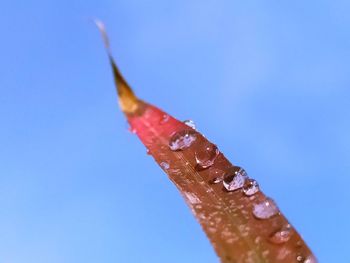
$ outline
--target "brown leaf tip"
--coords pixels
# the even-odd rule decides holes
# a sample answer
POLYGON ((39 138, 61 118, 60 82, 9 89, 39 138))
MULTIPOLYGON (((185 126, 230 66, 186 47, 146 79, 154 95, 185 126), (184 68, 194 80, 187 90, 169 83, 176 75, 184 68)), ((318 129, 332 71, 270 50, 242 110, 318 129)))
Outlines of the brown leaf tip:
POLYGON ((101 33, 105 48, 107 52, 113 72, 115 84, 117 89, 119 104, 123 112, 128 113, 133 113, 137 111, 139 106, 139 101, 121 73, 115 62, 111 52, 109 39, 106 30, 104 23, 98 19, 94 19, 95 24, 101 33))

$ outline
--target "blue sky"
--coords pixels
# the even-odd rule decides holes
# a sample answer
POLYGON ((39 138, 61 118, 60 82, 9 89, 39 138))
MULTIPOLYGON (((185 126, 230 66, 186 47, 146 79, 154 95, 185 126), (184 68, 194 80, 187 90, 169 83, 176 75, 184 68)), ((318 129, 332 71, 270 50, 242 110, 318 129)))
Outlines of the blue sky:
POLYGON ((71 1, 15 0, 1 2, 0 31, 0 92, 0 263, 143 262, 163 263, 218 262, 212 248, 175 188, 148 155, 138 139, 128 132, 125 120, 117 106, 111 73, 99 34, 89 19, 95 16, 105 21, 111 39, 113 51, 122 71, 139 96, 181 119, 193 119, 201 132, 218 145, 228 158, 248 171, 249 175, 258 180, 264 192, 275 199, 284 213, 303 236, 321 262, 349 262, 349 238, 350 164, 350 33, 350 1, 295 1, 282 3, 273 1, 222 1, 218 0, 184 1, 137 0, 91 1, 71 1))

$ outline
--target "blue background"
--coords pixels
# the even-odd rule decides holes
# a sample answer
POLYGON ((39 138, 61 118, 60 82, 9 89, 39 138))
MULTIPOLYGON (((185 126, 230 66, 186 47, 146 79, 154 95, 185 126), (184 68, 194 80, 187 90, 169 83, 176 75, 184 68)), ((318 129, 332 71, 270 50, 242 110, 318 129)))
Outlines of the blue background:
POLYGON ((321 262, 350 262, 349 248, 350 154, 350 48, 350 1, 327 1, 220 1, 216 0, 142 1, 131 0, 85 1, 3 0, 0 4, 0 77, 0 263, 151 262, 183 263, 198 262, 217 262, 214 252, 180 195, 135 137, 128 132, 125 120, 117 105, 111 73, 99 33, 89 19, 97 16, 106 23, 115 56, 124 74, 139 96, 181 119, 194 119, 200 131, 217 144, 230 160, 246 168, 250 176, 257 179, 265 193, 274 198, 282 210, 304 237, 321 262))

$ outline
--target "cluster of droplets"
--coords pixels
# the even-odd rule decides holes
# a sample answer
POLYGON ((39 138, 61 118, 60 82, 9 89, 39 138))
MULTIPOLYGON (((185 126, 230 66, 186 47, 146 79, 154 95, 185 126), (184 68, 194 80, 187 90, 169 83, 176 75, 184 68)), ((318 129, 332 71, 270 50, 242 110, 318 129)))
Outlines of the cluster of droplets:
POLYGON ((221 178, 216 179, 217 183, 220 179, 223 183, 223 185, 227 191, 231 191, 242 190, 243 194, 247 196, 251 196, 259 192, 260 190, 258 182, 256 180, 249 178, 247 172, 242 168, 237 166, 233 166, 227 170, 221 178))
MULTIPOLYGON (((212 167, 220 153, 216 145, 206 141, 202 143, 200 148, 195 150, 196 169, 200 171, 209 168, 210 183, 215 184, 222 184, 225 190, 229 192, 237 191, 241 191, 245 196, 250 197, 254 195, 260 191, 259 185, 257 181, 251 178, 249 178, 247 172, 242 168, 237 166, 233 166, 224 170, 212 167)), ((196 124, 191 120, 185 120, 183 123, 188 126, 188 128, 173 134, 169 141, 169 148, 173 151, 180 151, 190 147, 197 139, 196 124)), ((280 214, 279 208, 271 198, 266 197, 263 201, 258 202, 253 205, 252 213, 255 218, 259 220, 265 220, 280 214)), ((286 224, 270 234, 268 237, 269 242, 279 245, 288 242, 291 238, 294 232, 293 228, 290 224, 286 224)), ((312 255, 306 256, 302 254, 296 254, 296 261, 302 263, 316 263, 317 261, 312 255)), ((192 193, 185 193, 186 200, 193 205, 200 203, 200 199, 192 193)), ((170 117, 167 113, 160 117, 159 124, 164 125, 169 121, 170 117)), ((166 171, 170 169, 170 164, 163 160, 159 165, 166 171)), ((134 134, 138 132, 135 127, 130 127, 129 130, 134 134)), ((147 154, 150 154, 150 150, 147 148, 147 154)), ((185 164, 188 165, 189 161, 185 164)))
MULTIPOLYGON (((220 153, 216 145, 206 141, 201 146, 201 147, 195 150, 196 169, 200 171, 209 168, 209 174, 212 179, 210 182, 214 184, 222 184, 225 190, 229 192, 237 191, 241 191, 242 194, 248 197, 251 197, 260 191, 259 185, 257 181, 249 177, 246 171, 242 168, 237 166, 233 166, 224 170, 212 167, 220 153)), ((169 140, 169 148, 173 151, 180 151, 190 147, 197 139, 197 134, 195 130, 195 125, 193 121, 188 120, 183 122, 190 128, 174 133, 169 140)), ((279 208, 271 198, 266 197, 264 200, 253 204, 252 213, 255 218, 259 220, 266 220, 280 214, 279 208)), ((289 223, 273 232, 268 238, 269 241, 274 244, 283 244, 290 240, 290 239, 293 234, 293 229, 289 223)), ((296 258, 298 262, 311 263, 316 263, 312 258, 307 258, 300 255, 296 258)), ((170 166, 167 162, 161 162, 160 165, 164 170, 168 170, 170 166)), ((193 203, 198 200, 188 193, 186 198, 192 203, 193 203)), ((169 117, 168 115, 164 115, 160 123, 164 123, 168 121, 169 117)))
MULTIPOLYGON (((233 166, 220 174, 221 170, 214 168, 211 169, 214 176, 211 182, 215 184, 222 183, 225 189, 230 192, 240 190, 245 196, 252 196, 260 191, 259 186, 256 180, 249 178, 245 170, 237 166, 233 166)), ((197 139, 197 135, 194 122, 190 120, 187 120, 183 122, 193 129, 187 129, 174 133, 171 137, 169 143, 169 148, 173 151, 179 151, 190 147, 197 139)), ((215 162, 220 153, 217 146, 208 142, 204 142, 199 149, 196 149, 195 153, 196 169, 199 170, 210 168, 215 162)), ((253 215, 259 219, 267 219, 279 213, 279 209, 272 199, 267 198, 262 202, 255 204, 253 208, 253 215)), ((167 115, 164 115, 161 122, 168 119, 167 115)), ((164 165, 161 165, 164 170, 164 165)))
MULTIPOLYGON (((252 196, 260 191, 259 186, 256 180, 249 178, 245 170, 237 166, 233 166, 220 174, 221 170, 214 168, 211 169, 214 176, 211 182, 215 184, 223 182, 222 183, 225 189, 230 192, 233 191, 241 190, 244 195, 248 196, 252 196)), ((192 129, 185 129, 174 133, 169 140, 169 148, 173 151, 180 151, 190 147, 197 139, 197 135, 194 122, 190 120, 187 120, 183 122, 192 129)), ((217 146, 208 142, 204 142, 199 149, 196 149, 195 153, 196 169, 199 170, 210 168, 215 162, 220 153, 217 146)), ((255 204, 253 208, 253 215, 259 219, 267 219, 279 213, 279 209, 272 199, 268 198, 262 202, 255 204)), ((161 118, 160 123, 164 123, 168 121, 169 115, 165 115, 161 118)), ((169 169, 169 167, 165 168, 161 163, 162 169, 169 169)))
MULTIPOLYGON (((243 168, 236 166, 232 166, 226 170, 223 174, 215 178, 210 182, 215 183, 213 184, 222 182, 223 185, 226 191, 230 192, 242 190, 241 191, 244 195, 249 197, 254 195, 260 191, 259 185, 256 180, 249 178, 247 172, 243 168)), ((270 198, 266 198, 262 201, 254 204, 252 212, 255 218, 262 220, 267 219, 279 214, 279 209, 275 202, 270 198)), ((278 243, 280 238, 280 242, 283 243, 283 240, 287 241, 288 231, 290 229, 282 229, 283 232, 275 233, 275 237, 271 237, 271 242, 276 241, 275 243, 278 243)), ((214 171, 215 174, 221 174, 217 171, 214 171)))

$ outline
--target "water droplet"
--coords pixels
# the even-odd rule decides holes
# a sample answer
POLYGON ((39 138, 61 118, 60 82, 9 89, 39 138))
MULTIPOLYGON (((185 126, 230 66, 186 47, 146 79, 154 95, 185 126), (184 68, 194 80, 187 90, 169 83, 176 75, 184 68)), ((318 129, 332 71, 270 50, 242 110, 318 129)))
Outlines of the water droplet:
POLYGON ((169 118, 170 118, 168 114, 163 114, 162 118, 161 118, 159 123, 162 124, 166 124, 164 123, 168 122, 169 118))
POLYGON ((208 143, 204 143, 203 147, 202 145, 201 148, 201 149, 195 152, 195 157, 197 165, 199 169, 204 169, 209 167, 213 165, 215 160, 219 154, 219 151, 215 144, 208 143))
POLYGON ((249 196, 253 195, 259 191, 259 186, 256 180, 252 179, 247 179, 243 187, 243 193, 248 196, 249 196))
POLYGON ((193 120, 186 120, 184 121, 182 122, 193 129, 197 129, 196 128, 195 124, 193 120))
POLYGON ((128 129, 131 133, 136 134, 137 132, 136 128, 130 126, 128 129))
POLYGON ((147 155, 151 155, 151 153, 149 149, 147 147, 146 151, 147 155))
POLYGON ((224 171, 220 169, 214 168, 213 167, 209 169, 209 183, 214 184, 215 184, 219 183, 223 181, 224 171))
POLYGON ((160 166, 165 170, 169 169, 170 166, 169 165, 167 162, 162 162, 161 161, 160 166))
POLYGON ((196 139, 196 132, 192 130, 182 130, 184 131, 177 132, 172 136, 169 142, 169 146, 171 150, 175 151, 178 150, 182 150, 191 146, 191 145, 196 139))
POLYGON ((214 178, 211 182, 214 184, 217 184, 223 181, 223 177, 218 177, 214 178))
POLYGON ((259 236, 257 237, 256 237, 254 241, 256 243, 254 244, 259 244, 261 241, 261 237, 259 236))
POLYGON ((315 257, 314 256, 310 256, 306 258, 303 263, 317 263, 317 261, 315 257))
POLYGON ((253 214, 256 218, 261 219, 266 219, 270 218, 279 213, 279 210, 277 206, 274 201, 270 198, 266 198, 263 202, 255 204, 253 208, 253 214))
POLYGON ((200 204, 201 202, 199 198, 193 193, 187 192, 183 193, 185 194, 185 197, 189 203, 193 205, 196 204, 200 204))
POLYGON ((304 256, 300 255, 297 255, 296 260, 299 262, 304 262, 304 256))
POLYGON ((292 235, 292 229, 290 224, 287 224, 287 225, 283 227, 277 231, 275 232, 270 235, 269 240, 271 242, 275 244, 280 244, 284 243, 288 241, 292 235))
POLYGON ((303 256, 305 255, 299 254, 298 254, 296 258, 297 262, 308 263, 315 263, 317 262, 316 258, 312 255, 311 255, 307 257, 303 256))
POLYGON ((223 184, 227 191, 234 191, 243 187, 246 179, 247 179, 247 174, 244 169, 241 168, 237 166, 234 166, 230 168, 228 172, 225 173, 223 181, 223 184))

